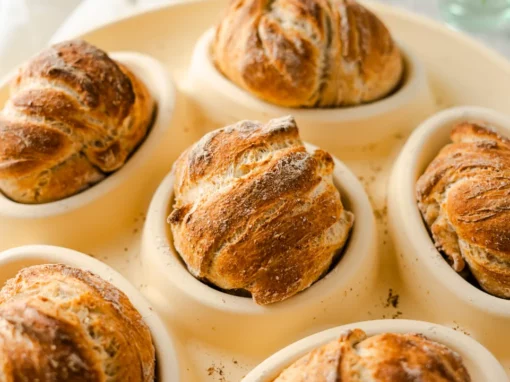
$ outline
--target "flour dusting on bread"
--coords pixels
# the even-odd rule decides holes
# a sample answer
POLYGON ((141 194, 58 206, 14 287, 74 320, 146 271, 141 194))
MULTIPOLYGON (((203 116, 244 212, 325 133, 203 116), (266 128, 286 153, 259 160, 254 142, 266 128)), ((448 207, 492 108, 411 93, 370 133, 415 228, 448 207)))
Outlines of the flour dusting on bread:
POLYGON ((291 117, 283 117, 264 124, 256 121, 243 121, 208 134, 181 155, 175 164, 174 204, 168 220, 172 230, 174 245, 193 275, 224 290, 245 290, 250 292, 257 303, 268 304, 284 300, 305 289, 327 272, 346 242, 354 220, 352 214, 344 209, 339 192, 333 182, 334 161, 329 154, 321 150, 311 153, 306 150, 300 138, 295 120, 291 117))
POLYGON ((46 203, 66 198, 92 186, 120 168, 143 140, 149 130, 155 108, 155 103, 147 88, 129 69, 109 58, 105 52, 83 41, 74 40, 59 43, 47 49, 31 59, 19 72, 12 84, 10 97, 0 114, 0 191, 12 200, 22 203, 46 203))
POLYGON ((481 287, 489 293, 499 297, 510 298, 510 204, 510 141, 479 123, 463 122, 454 127, 451 133, 452 143, 445 146, 433 160, 419 179, 416 186, 417 202, 437 248, 441 250, 456 271, 466 275, 467 271, 472 274, 481 287))
POLYGON ((7 282, 0 292, 0 371, 6 380, 55 381, 102 381, 117 382, 134 380, 144 382, 153 382, 155 377, 155 351, 149 329, 126 295, 109 283, 90 272, 60 264, 34 266, 22 269, 15 277, 7 282))
POLYGON ((451 382, 471 382, 471 378, 459 354, 440 343, 428 339, 420 334, 414 334, 384 333, 368 337, 361 329, 355 329, 340 335, 338 339, 328 343, 310 352, 296 361, 280 373, 274 382, 330 382, 345 381, 368 382, 384 382, 388 381, 397 382, 420 381, 451 382))
POLYGON ((389 95, 398 85, 403 75, 404 67, 401 53, 385 26, 375 15, 353 0, 233 0, 218 26, 211 48, 211 56, 218 70, 233 83, 268 102, 285 107, 334 107, 355 105, 375 101, 389 95))

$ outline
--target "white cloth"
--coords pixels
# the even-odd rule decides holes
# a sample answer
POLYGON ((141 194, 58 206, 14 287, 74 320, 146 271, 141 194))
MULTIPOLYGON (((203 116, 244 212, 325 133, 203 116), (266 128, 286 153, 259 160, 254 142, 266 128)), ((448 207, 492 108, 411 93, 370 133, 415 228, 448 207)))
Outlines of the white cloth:
POLYGON ((22 62, 41 49, 46 44, 53 34, 57 26, 63 22, 70 12, 81 0, 0 0, 0 77, 17 65, 22 62))
POLYGON ((51 39, 51 43, 64 40, 100 26, 117 19, 131 15, 144 10, 164 4, 170 3, 175 0, 85 0, 72 12, 64 23, 60 26, 51 39))
POLYGON ((14 68, 50 43, 61 41, 119 18, 159 5, 172 2, 174 0, 0 0, 0 79, 14 68))
POLYGON ((61 41, 77 35, 84 31, 90 30, 116 19, 135 13, 140 7, 139 2, 126 0, 88 0, 80 3, 59 28, 55 32, 51 39, 51 43, 61 41))

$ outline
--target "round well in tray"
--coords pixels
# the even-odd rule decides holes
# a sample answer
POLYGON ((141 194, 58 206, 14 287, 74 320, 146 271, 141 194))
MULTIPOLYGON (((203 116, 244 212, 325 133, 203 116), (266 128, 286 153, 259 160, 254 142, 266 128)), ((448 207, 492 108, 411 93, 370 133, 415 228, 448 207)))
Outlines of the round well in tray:
POLYGON ((337 108, 323 108, 305 109, 280 107, 261 100, 235 85, 218 71, 212 61, 210 51, 215 30, 211 29, 202 35, 195 46, 188 75, 188 88, 194 99, 208 117, 222 125, 228 125, 242 119, 261 120, 292 114, 296 119, 303 139, 330 151, 346 146, 353 146, 373 143, 392 136, 401 131, 408 131, 424 118, 434 111, 435 107, 424 66, 415 54, 406 47, 401 46, 405 63, 404 77, 399 88, 383 99, 370 103, 351 107, 337 108), (333 134, 335 139, 330 139, 333 134))
POLYGON ((175 345, 167 329, 155 312, 136 288, 129 283, 124 277, 107 265, 89 256, 76 251, 60 247, 41 245, 30 245, 10 249, 0 253, 0 282, 2 286, 8 279, 12 278, 23 268, 35 265, 48 264, 63 264, 92 272, 109 282, 126 294, 132 304, 141 315, 151 332, 153 341, 156 351, 156 371, 158 378, 156 382, 178 382, 180 373, 178 359, 175 345))
MULTIPOLYGON (((143 198, 142 189, 144 183, 139 181, 140 174, 145 174, 149 171, 156 172, 157 160, 162 151, 166 151, 162 144, 167 142, 176 100, 176 91, 168 72, 160 62, 149 56, 132 52, 111 53, 112 58, 125 65, 146 85, 156 102, 155 116, 151 127, 143 141, 122 167, 98 183, 79 193, 61 200, 42 204, 29 204, 15 203, 0 192, 0 216, 3 221, 9 223, 2 227, 2 234, 8 242, 3 247, 14 246, 23 241, 22 235, 29 231, 33 242, 49 242, 61 245, 72 246, 87 235, 90 241, 98 235, 103 235, 115 228, 117 224, 111 224, 111 217, 115 216, 119 220, 128 216, 135 210, 139 210, 139 199, 143 198), (76 222, 80 222, 77 230, 76 222)), ((8 82, 6 80, 0 93, 0 104, 7 95, 8 82)))
MULTIPOLYGON (((213 341, 227 343, 231 340, 239 345, 252 340, 253 347, 280 346, 287 339, 293 339, 297 333, 307 329, 307 322, 313 321, 318 325, 325 325, 331 321, 345 321, 352 312, 343 305, 363 300, 370 292, 377 271, 376 228, 371 205, 359 181, 344 164, 335 159, 334 182, 340 191, 345 208, 355 214, 355 222, 350 237, 340 259, 328 274, 305 290, 285 301, 265 306, 257 305, 251 298, 225 293, 203 283, 190 274, 172 243, 172 237, 167 219, 172 207, 174 175, 170 173, 163 181, 152 199, 143 232, 141 253, 144 273, 150 278, 151 284, 147 293, 153 302, 175 318, 179 323, 204 336, 212 336, 213 341), (176 300, 184 302, 177 311, 167 300, 176 300)), ((311 145, 306 145, 309 152, 316 148, 311 145)))
POLYGON ((175 89, 165 68, 156 60, 151 57, 131 52, 120 52, 111 54, 111 58, 125 65, 144 83, 155 100, 156 108, 152 123, 145 138, 120 169, 110 174, 103 180, 79 193, 58 201, 39 204, 23 204, 12 201, 0 192, 0 215, 21 218, 38 218, 64 214, 83 207, 113 190, 133 175, 133 172, 146 162, 160 141, 161 137, 168 128, 175 101, 175 89))
POLYGON ((458 323, 469 331, 476 331, 479 340, 492 349, 500 349, 503 343, 510 341, 510 301, 493 296, 467 281, 454 271, 436 248, 418 209, 416 198, 416 182, 429 164, 443 147, 450 142, 450 132, 455 125, 461 122, 478 122, 493 128, 503 136, 510 136, 510 117, 485 108, 465 106, 453 108, 440 112, 424 122, 417 128, 408 140, 394 166, 389 185, 388 206, 389 224, 396 248, 401 272, 407 288, 437 319, 458 323), (490 319, 490 329, 486 326, 490 319))

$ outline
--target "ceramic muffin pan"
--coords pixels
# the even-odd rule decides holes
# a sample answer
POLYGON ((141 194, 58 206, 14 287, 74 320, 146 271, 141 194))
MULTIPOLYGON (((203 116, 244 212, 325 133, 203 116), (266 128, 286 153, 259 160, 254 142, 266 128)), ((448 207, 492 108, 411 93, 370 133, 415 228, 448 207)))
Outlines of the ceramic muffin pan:
POLYGON ((290 345, 268 358, 254 369, 244 378, 242 382, 270 382, 295 361, 314 349, 338 338, 343 333, 349 330, 360 329, 364 331, 368 337, 384 333, 419 333, 434 341, 446 346, 460 355, 473 381, 509 382, 504 370, 497 360, 490 352, 477 342, 464 334, 442 326, 419 321, 405 320, 374 320, 346 325, 327 330, 310 336, 290 345))
POLYGON ((493 128, 503 136, 510 137, 510 118, 503 114, 488 109, 477 107, 459 107, 442 111, 421 124, 410 137, 395 164, 389 187, 389 209, 390 225, 395 243, 402 274, 409 289, 421 303, 437 314, 438 319, 449 319, 461 323, 464 327, 473 329, 483 327, 490 318, 490 329, 480 331, 480 338, 489 346, 495 346, 510 339, 510 301, 493 296, 468 282, 456 273, 436 249, 418 209, 416 199, 416 181, 441 148, 451 141, 449 137, 452 127, 461 122, 478 122, 493 128))
POLYGON ((180 380, 180 367, 178 362, 176 346, 166 327, 138 290, 132 286, 130 282, 109 266, 89 256, 76 251, 60 247, 41 245, 31 245, 14 248, 0 253, 0 284, 2 285, 9 279, 13 277, 22 269, 30 266, 46 264, 62 264, 90 271, 112 284, 126 294, 132 304, 142 316, 150 330, 156 352, 157 382, 171 382, 180 380))
POLYGON ((434 111, 435 106, 424 65, 415 53, 404 45, 400 47, 403 53, 405 65, 403 82, 394 93, 380 100, 367 104, 350 107, 317 109, 301 109, 280 107, 261 100, 235 85, 218 71, 212 61, 210 52, 215 30, 210 28, 198 40, 193 53, 189 74, 189 90, 206 115, 221 125, 227 125, 243 119, 264 120, 290 114, 294 116, 299 126, 303 139, 311 142, 327 150, 341 149, 342 146, 353 146, 373 143, 390 137, 417 124, 424 118, 434 111), (336 137, 335 142, 328 139, 332 135, 336 137))
MULTIPOLYGON (((344 306, 351 306, 367 298, 373 287, 377 270, 377 235, 375 221, 370 203, 359 181, 343 163, 335 159, 334 181, 340 192, 345 208, 354 214, 355 222, 349 239, 339 261, 328 274, 305 290, 285 301, 265 306, 257 305, 251 298, 235 296, 217 290, 203 283, 190 274, 172 243, 172 235, 167 221, 173 202, 174 175, 170 172, 158 188, 150 205, 143 233, 141 255, 144 273, 151 279, 148 295, 152 302, 189 330, 204 336, 210 336, 212 341, 219 344, 232 340, 239 344, 249 343, 254 354, 267 347, 279 346, 296 337, 296 333, 306 333, 309 322, 324 326, 333 322, 346 322, 352 312, 344 306), (211 326, 216 329, 211 333, 211 326)), ((316 146, 306 145, 309 152, 315 151, 316 146)))
MULTIPOLYGON (((93 270, 123 290, 140 311, 146 312, 147 303, 139 302, 137 290, 147 297, 153 309, 146 313, 155 338, 161 368, 180 375, 161 373, 163 380, 194 382, 207 381, 238 382, 245 379, 265 381, 308 350, 337 336, 341 329, 318 333, 348 323, 372 334, 384 331, 419 331, 461 353, 476 381, 504 381, 501 367, 477 342, 488 348, 510 375, 509 302, 489 295, 468 284, 453 271, 435 249, 414 201, 414 181, 447 140, 452 123, 467 116, 487 120, 505 134, 510 125, 504 116, 474 107, 438 113, 416 130, 396 164, 390 184, 389 179, 394 162, 409 133, 439 109, 455 105, 481 105, 504 113, 510 110, 506 89, 510 88, 510 63, 465 37, 421 17, 375 3, 365 2, 389 27, 406 59, 406 77, 402 87, 391 96, 370 104, 349 108, 313 110, 279 108, 256 99, 221 76, 210 61, 211 26, 216 25, 226 3, 222 0, 201 0, 174 4, 109 24, 80 36, 105 51, 114 52, 112 56, 128 66, 146 84, 158 103, 158 114, 149 136, 122 169, 84 192, 61 201, 44 205, 20 205, 0 196, 0 250, 31 244, 48 244, 71 248, 82 254, 60 248, 37 246, 12 249, 0 255, 1 281, 13 276, 20 268, 34 264, 58 262, 93 270), (336 158, 334 178, 344 203, 356 216, 352 235, 341 260, 325 277, 291 299, 265 307, 256 305, 250 298, 235 296, 211 288, 192 277, 174 249, 167 219, 173 200, 173 175, 169 173, 176 158, 208 131, 242 119, 262 120, 294 114, 303 140, 323 148, 336 158), (391 320, 395 317, 432 322, 429 324, 391 320), (174 340, 157 328, 162 322, 174 340), (384 319, 367 324, 362 321, 384 319), (453 328, 454 332, 437 325, 453 328)), ((8 83, 0 86, 0 106, 8 98, 8 83)))

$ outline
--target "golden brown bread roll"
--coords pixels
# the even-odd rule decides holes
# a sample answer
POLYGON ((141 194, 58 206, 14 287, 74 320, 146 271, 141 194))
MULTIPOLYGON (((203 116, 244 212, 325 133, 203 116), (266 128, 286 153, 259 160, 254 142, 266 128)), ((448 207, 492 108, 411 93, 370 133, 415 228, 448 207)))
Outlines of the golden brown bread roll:
POLYGON ((321 149, 309 154, 300 139, 296 124, 292 116, 272 120, 265 124, 253 121, 245 121, 211 132, 182 154, 174 166, 175 177, 173 210, 169 217, 175 247, 194 276, 225 290, 249 290, 257 304, 268 304, 284 300, 307 288, 325 273, 346 241, 353 222, 353 215, 343 208, 339 192, 333 183, 332 175, 334 164, 332 157, 321 149))
POLYGON ((41 265, 22 269, 14 279, 9 280, 0 293, 0 380, 13 382, 24 381, 55 382, 65 381, 82 382, 153 381, 155 377, 155 353, 150 332, 140 315, 121 291, 92 273, 63 265, 41 265))
POLYGON ((151 123, 155 104, 145 85, 126 68, 110 59, 106 53, 83 41, 74 40, 57 44, 31 59, 19 72, 12 84, 11 97, 0 114, 0 191, 13 200, 22 203, 43 203, 58 200, 75 194, 100 181, 108 174, 120 168, 144 138, 151 123))
POLYGON ((471 123, 461 123, 452 130, 451 137, 453 142, 444 147, 417 182, 417 200, 424 219, 430 229, 437 248, 445 254, 456 271, 463 272, 467 264, 470 270, 482 288, 491 294, 510 299, 510 141, 479 125, 471 123))
POLYGON ((385 26, 376 16, 353 0, 232 0, 217 29, 211 52, 215 65, 229 80, 263 100, 286 107, 332 107, 354 105, 374 101, 387 95, 397 87, 403 75, 403 61, 400 51, 385 26))
POLYGON ((439 382, 470 382, 471 379, 459 355, 445 346, 430 340, 419 334, 396 334, 386 333, 369 337, 359 328, 341 335, 339 339, 314 350, 298 360, 279 375, 273 382, 303 382, 307 381, 320 382, 405 382, 416 381, 439 382))

